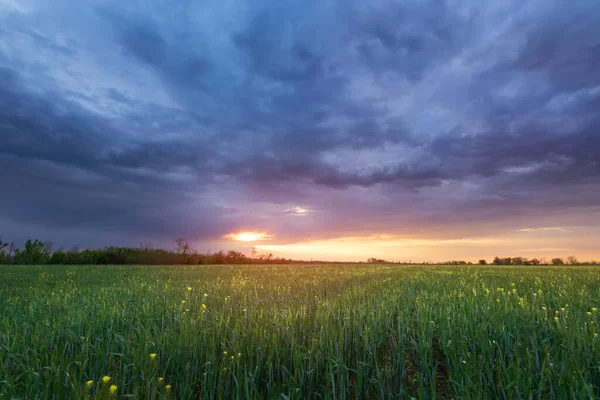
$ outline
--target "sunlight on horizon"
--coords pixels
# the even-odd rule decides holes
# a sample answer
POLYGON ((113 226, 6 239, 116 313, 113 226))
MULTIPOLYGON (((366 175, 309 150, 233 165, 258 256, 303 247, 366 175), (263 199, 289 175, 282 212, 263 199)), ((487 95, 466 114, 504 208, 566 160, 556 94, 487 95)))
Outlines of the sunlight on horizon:
POLYGON ((443 239, 425 238, 413 238, 391 234, 374 234, 362 236, 352 236, 288 243, 256 244, 257 249, 288 258, 310 258, 328 261, 332 260, 359 261, 372 257, 383 258, 392 261, 428 261, 463 260, 476 262, 480 259, 489 259, 506 254, 517 255, 532 258, 566 257, 577 253, 581 257, 594 258, 594 245, 585 231, 574 234, 572 230, 564 228, 558 229, 529 228, 499 235, 443 239))
POLYGON ((264 232, 245 231, 237 233, 231 233, 222 237, 228 239, 238 241, 247 242, 251 242, 271 239, 274 236, 264 232))

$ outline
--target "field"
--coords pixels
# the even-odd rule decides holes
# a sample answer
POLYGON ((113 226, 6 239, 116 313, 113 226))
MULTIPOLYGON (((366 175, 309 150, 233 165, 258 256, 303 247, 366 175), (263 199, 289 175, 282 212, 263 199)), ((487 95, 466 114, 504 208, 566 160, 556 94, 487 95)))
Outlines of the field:
POLYGON ((0 266, 0 398, 56 399, 87 398, 193 399, 198 398, 274 398, 287 399, 328 398, 495 398, 508 399, 593 398, 600 395, 600 339, 597 335, 600 321, 600 270, 596 267, 555 267, 324 265, 318 266, 0 266))

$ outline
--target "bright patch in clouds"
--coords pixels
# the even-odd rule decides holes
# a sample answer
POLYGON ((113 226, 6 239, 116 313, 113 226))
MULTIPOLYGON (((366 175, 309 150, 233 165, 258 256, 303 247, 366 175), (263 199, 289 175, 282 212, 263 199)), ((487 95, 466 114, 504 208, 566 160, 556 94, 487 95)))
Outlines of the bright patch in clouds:
POLYGON ((300 207, 297 206, 293 208, 285 210, 286 215, 287 214, 302 215, 306 215, 307 213, 307 209, 300 207))
POLYGON ((252 242, 256 241, 267 240, 274 236, 264 232, 243 231, 245 232, 231 233, 224 236, 224 238, 238 241, 247 242, 252 242))

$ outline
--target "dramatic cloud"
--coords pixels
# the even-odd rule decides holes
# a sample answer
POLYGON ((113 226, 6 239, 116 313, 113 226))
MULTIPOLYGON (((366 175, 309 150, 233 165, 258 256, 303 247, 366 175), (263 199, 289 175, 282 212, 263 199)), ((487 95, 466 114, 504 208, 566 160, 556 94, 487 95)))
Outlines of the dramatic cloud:
POLYGON ((184 235, 201 247, 217 246, 225 233, 256 230, 273 236, 272 246, 350 236, 391 235, 423 240, 451 240, 513 232, 554 233, 549 229, 586 229, 600 218, 600 11, 595 0, 567 4, 557 1, 414 1, 333 1, 237 3, 210 1, 201 3, 156 1, 107 2, 93 1, 4 0, 0 7, 0 233, 17 239, 60 231, 66 245, 114 244, 116 237, 164 245, 184 235))

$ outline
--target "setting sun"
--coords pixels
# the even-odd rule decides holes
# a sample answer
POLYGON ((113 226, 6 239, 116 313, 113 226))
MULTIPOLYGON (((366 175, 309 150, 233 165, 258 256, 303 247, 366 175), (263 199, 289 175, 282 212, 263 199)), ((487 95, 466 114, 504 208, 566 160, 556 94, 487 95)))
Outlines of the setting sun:
POLYGON ((232 233, 224 236, 224 238, 239 241, 247 242, 251 242, 270 239, 272 236, 265 232, 261 232, 245 231, 246 232, 232 233))

